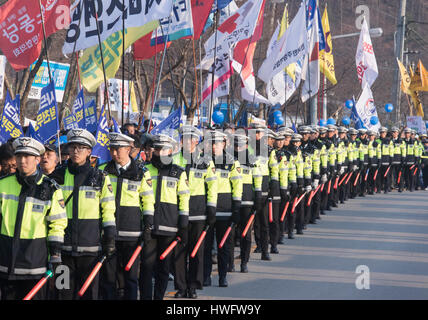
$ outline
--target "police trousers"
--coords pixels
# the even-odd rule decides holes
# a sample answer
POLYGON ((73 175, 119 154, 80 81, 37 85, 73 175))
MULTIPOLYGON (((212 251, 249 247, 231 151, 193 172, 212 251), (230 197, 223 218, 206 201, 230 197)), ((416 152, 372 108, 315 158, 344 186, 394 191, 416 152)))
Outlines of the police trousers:
POLYGON ((253 221, 248 229, 246 234, 244 238, 242 238, 243 231, 244 231, 251 216, 254 212, 253 206, 241 206, 240 211, 240 221, 238 225, 237 232, 240 238, 240 251, 241 265, 247 264, 249 260, 250 256, 251 245, 252 239, 252 227, 254 224, 254 219, 253 221))
MULTIPOLYGON (((31 290, 38 282, 40 280, 10 280, 0 279, 1 300, 22 300, 31 290)), ((47 292, 47 285, 44 285, 34 296, 31 300, 46 300, 47 292)))

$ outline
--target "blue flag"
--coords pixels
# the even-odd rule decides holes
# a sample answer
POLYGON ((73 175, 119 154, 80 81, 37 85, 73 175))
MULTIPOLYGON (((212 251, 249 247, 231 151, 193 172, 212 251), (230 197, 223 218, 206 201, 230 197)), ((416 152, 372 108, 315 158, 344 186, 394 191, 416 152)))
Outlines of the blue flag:
POLYGON ((56 135, 59 130, 58 113, 55 91, 55 86, 52 81, 48 86, 44 87, 41 91, 40 108, 37 114, 35 130, 42 140, 42 143, 45 144, 52 139, 56 135))
POLYGON ((297 133, 297 130, 294 123, 292 123, 292 130, 295 132, 293 133, 297 133))
POLYGON ((23 130, 20 124, 20 107, 19 109, 20 102, 20 98, 18 94, 15 99, 12 101, 8 91, 6 94, 5 105, 3 109, 3 112, 1 120, 0 129, 0 142, 3 143, 7 142, 10 138, 17 138, 23 135, 23 130))
POLYGON ((113 124, 113 131, 117 133, 122 133, 120 129, 118 124, 114 118, 112 116, 113 124))
POLYGON ((109 132, 108 124, 106 116, 106 111, 103 105, 100 115, 98 123, 98 127, 96 135, 96 144, 92 151, 92 156, 95 156, 99 158, 99 164, 110 161, 112 159, 109 150, 109 140, 108 136, 109 132))
POLYGON ((63 118, 64 129, 66 130, 79 128, 78 122, 76 120, 76 115, 73 113, 72 113, 68 116, 63 118))
POLYGON ((31 122, 29 124, 28 132, 27 130, 28 137, 30 137, 38 141, 43 143, 42 139, 41 138, 37 133, 34 128, 31 122))
POLYGON ((97 122, 96 107, 95 100, 93 100, 86 104, 84 106, 85 115, 84 118, 84 128, 88 131, 92 133, 97 131, 97 122))
POLYGON ((165 119, 155 127, 149 132, 153 135, 162 134, 170 135, 169 136, 174 138, 175 140, 179 141, 180 138, 178 132, 179 127, 180 129, 181 119, 181 108, 178 108, 177 110, 173 112, 165 119))
POLYGON ((75 116, 75 120, 78 126, 78 128, 82 128, 85 129, 85 121, 84 102, 84 98, 83 89, 81 89, 78 94, 73 105, 72 112, 75 116))

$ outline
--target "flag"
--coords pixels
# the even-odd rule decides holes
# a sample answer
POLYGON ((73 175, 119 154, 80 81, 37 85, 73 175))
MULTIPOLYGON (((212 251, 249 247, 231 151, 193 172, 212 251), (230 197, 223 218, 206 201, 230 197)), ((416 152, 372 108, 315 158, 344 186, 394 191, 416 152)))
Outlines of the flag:
POLYGON ((179 136, 178 131, 180 127, 181 123, 181 108, 178 108, 177 110, 173 112, 165 119, 160 123, 153 128, 150 132, 151 135, 164 134, 168 135, 173 138, 177 141, 179 141, 179 136))
MULTIPOLYGON (((104 80, 100 50, 99 45, 95 45, 83 51, 83 55, 79 58, 79 62, 82 85, 86 88, 88 92, 94 92, 104 80)), ((120 65, 123 52, 122 51, 122 44, 123 40, 122 31, 118 31, 110 36, 102 43, 105 71, 107 79, 114 77, 120 65)), ((141 27, 129 28, 125 28, 125 50, 137 40, 151 31, 159 25, 159 21, 152 21, 141 27)))
POLYGON ((43 139, 38 135, 33 126, 31 122, 29 124, 28 133, 28 137, 30 137, 42 143, 43 143, 43 139))
POLYGON ((90 102, 84 105, 84 110, 85 114, 84 119, 84 128, 88 131, 95 134, 97 130, 98 124, 97 126, 97 122, 96 105, 95 100, 91 100, 90 102))
POLYGON ((400 62, 398 58, 397 57, 397 61, 399 68, 401 76, 401 89, 404 93, 409 94, 410 94, 410 92, 409 87, 411 82, 411 78, 404 65, 400 62))
POLYGON ((363 89, 366 83, 371 87, 378 75, 378 69, 373 47, 372 44, 368 28, 367 21, 363 17, 363 21, 359 41, 356 54, 356 64, 358 77, 363 89))
POLYGON ((305 80, 303 85, 301 98, 303 102, 318 93, 320 81, 320 70, 319 51, 325 48, 324 34, 322 30, 320 13, 315 0, 310 0, 308 3, 307 13, 308 25, 309 49, 309 53, 303 66, 302 76, 305 80))
POLYGON ((230 65, 231 64, 230 59, 228 54, 224 54, 217 57, 216 60, 207 76, 207 79, 204 85, 202 93, 202 97, 201 102, 211 98, 211 93, 213 90, 213 99, 219 97, 224 96, 229 94, 229 80, 233 72, 233 70, 230 65), (212 74, 214 71, 214 82, 213 80, 212 74))
POLYGON ((113 131, 117 133, 122 133, 116 120, 112 117, 113 125, 113 131))
POLYGON ((204 46, 206 54, 201 63, 202 68, 207 70, 210 69, 214 62, 214 57, 224 54, 229 54, 233 48, 239 41, 250 38, 253 34, 257 23, 261 7, 264 1, 252 0, 248 0, 230 17, 218 27, 217 31, 213 33, 211 37, 205 42, 204 46), (217 41, 217 46, 215 45, 217 41))
POLYGON ((337 79, 336 81, 335 72, 334 61, 332 51, 332 35, 331 35, 329 22, 327 10, 327 4, 322 17, 322 25, 326 44, 324 49, 320 51, 320 70, 325 76, 333 85, 337 84, 337 79))
POLYGON ((193 37, 195 40, 199 39, 203 31, 214 2, 214 0, 206 0, 202 1, 198 0, 191 0, 192 11, 193 27, 194 28, 193 33, 193 37))
POLYGON ((410 94, 412 101, 416 111, 416 115, 421 117, 424 118, 424 112, 421 100, 417 91, 411 91, 410 94))
MULTIPOLYGON (((43 42, 43 31, 41 21, 40 9, 37 1, 10 0, 0 7, 0 30, 0 47, 12 67, 16 70, 21 70, 29 67, 40 55, 43 42)), ((69 0, 41 0, 42 9, 44 13, 44 20, 46 35, 48 37, 57 31, 67 27, 70 23, 69 0)))
POLYGON ((63 50, 63 54, 68 54, 72 53, 74 48, 77 51, 93 47, 99 45, 97 28, 100 34, 100 41, 103 42, 117 32, 122 32, 122 16, 125 15, 125 28, 138 28, 163 18, 169 16, 172 10, 174 0, 151 0, 145 1, 139 0, 127 1, 115 0, 107 1, 82 0, 74 2, 71 10, 71 22, 66 35, 63 50), (95 9, 97 12, 99 29, 97 27, 96 20, 94 16, 95 9))
POLYGON ((14 139, 19 137, 23 135, 23 130, 20 124, 20 98, 18 94, 14 100, 11 99, 8 90, 6 93, 5 104, 3 110, 0 127, 0 143, 6 143, 10 139, 14 139))
POLYGON ((410 90, 417 91, 428 91, 428 72, 427 72, 420 59, 417 66, 417 67, 414 73, 411 78, 411 82, 409 88, 410 90))
POLYGON ((98 122, 98 126, 96 136, 96 144, 93 149, 91 155, 99 158, 99 162, 102 163, 110 161, 112 159, 109 150, 109 140, 108 136, 109 132, 107 119, 106 114, 105 106, 103 106, 100 114, 98 122))
MULTIPOLYGON (((151 45, 151 41, 152 33, 149 33, 137 40, 134 44, 134 60, 144 60, 152 58, 155 54, 164 50, 165 46, 164 44, 160 45, 151 45)), ((168 49, 171 43, 171 42, 167 42, 167 47, 168 49)))
POLYGON ((242 99, 252 102, 270 104, 269 100, 268 100, 258 93, 256 89, 256 81, 253 68, 253 59, 257 41, 261 38, 263 29, 263 17, 265 4, 265 0, 263 0, 258 17, 257 18, 256 27, 251 38, 242 40, 237 44, 234 50, 232 65, 236 72, 240 73, 241 79, 241 95, 242 99))
POLYGON ((379 121, 376 125, 372 125, 370 122, 371 117, 374 116, 378 117, 378 116, 371 89, 367 83, 365 83, 362 93, 359 99, 352 109, 351 118, 355 123, 357 129, 364 128, 373 130, 377 131, 381 126, 379 121))
POLYGON ((71 114, 63 118, 64 131, 65 130, 67 130, 79 128, 79 126, 76 120, 76 115, 73 113, 71 113, 71 114))
POLYGON ((307 53, 308 45, 306 28, 305 7, 303 2, 296 15, 283 35, 273 48, 272 48, 269 56, 264 61, 258 72, 258 77, 266 83, 286 67, 291 64, 296 62, 307 53))
POLYGON ((151 45, 157 44, 161 44, 170 41, 177 40, 181 38, 187 38, 193 36, 193 29, 192 8, 190 0, 176 0, 173 5, 173 8, 170 15, 160 20, 160 26, 152 32, 151 45))
POLYGON ((85 123, 84 104, 84 94, 83 89, 81 89, 78 94, 73 105, 72 110, 73 115, 74 113, 76 123, 78 128, 85 128, 85 123))
POLYGON ((36 123, 35 130, 42 140, 43 144, 47 144, 59 131, 58 112, 56 99, 55 92, 55 85, 51 81, 49 85, 42 89, 41 93, 40 106, 36 118, 36 123))

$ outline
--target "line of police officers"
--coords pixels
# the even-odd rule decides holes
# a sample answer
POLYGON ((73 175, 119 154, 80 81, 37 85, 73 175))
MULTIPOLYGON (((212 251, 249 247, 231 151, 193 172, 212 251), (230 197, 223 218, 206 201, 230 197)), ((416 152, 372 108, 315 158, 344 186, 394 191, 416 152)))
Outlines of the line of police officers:
POLYGON ((107 257, 103 267, 81 299, 138 299, 150 300, 164 298, 170 272, 174 272, 175 298, 197 298, 196 291, 211 285, 213 246, 217 246, 219 287, 227 287, 227 272, 235 271, 234 260, 235 239, 239 239, 241 272, 247 273, 252 240, 251 228, 245 234, 249 221, 254 220, 254 237, 262 260, 271 260, 270 254, 279 254, 278 244, 284 244, 284 235, 293 240, 295 232, 301 235, 308 224, 314 224, 327 211, 350 198, 389 191, 394 187, 401 193, 405 187, 410 191, 414 190, 423 148, 409 128, 404 129, 404 139, 400 138, 398 128, 381 128, 378 133, 370 130, 339 127, 300 126, 297 133, 283 126, 275 132, 261 125, 253 124, 247 132, 224 133, 219 130, 206 130, 205 134, 193 126, 181 127, 181 149, 175 154, 176 141, 167 135, 152 136, 147 146, 152 149, 151 159, 143 163, 130 157, 134 139, 122 133, 109 133, 111 161, 98 168, 91 166, 89 159, 96 140, 90 133, 82 129, 71 129, 67 136, 70 159, 56 167, 55 149, 27 137, 18 138, 13 144, 17 160, 17 172, 0 179, 0 287, 2 299, 22 299, 48 270, 67 270, 67 279, 57 273, 49 286, 42 287, 33 299, 78 299, 78 291, 101 256, 107 257), (127 272, 123 269, 140 243, 144 246, 141 255, 127 272), (180 239, 173 253, 161 260, 160 256, 175 239, 180 239), (206 236, 195 256, 190 254, 204 232, 206 236), (222 247, 223 236, 231 229, 230 233, 222 247))

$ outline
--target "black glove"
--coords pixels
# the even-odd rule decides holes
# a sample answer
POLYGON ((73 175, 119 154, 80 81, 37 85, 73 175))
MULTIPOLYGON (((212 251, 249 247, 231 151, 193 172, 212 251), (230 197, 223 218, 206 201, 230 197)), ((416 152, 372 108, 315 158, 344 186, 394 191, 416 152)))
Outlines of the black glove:
POLYGON ((240 220, 240 208, 241 202, 239 201, 233 201, 232 206, 232 211, 231 222, 238 224, 240 220))
POLYGON ((142 237, 142 241, 143 239, 144 243, 146 243, 150 242, 152 239, 151 234, 152 228, 148 226, 146 226, 143 231, 142 237))
POLYGON ((207 218, 206 221, 207 225, 211 228, 213 227, 216 221, 216 208, 211 206, 207 206, 206 209, 206 214, 207 218))
POLYGON ((290 195, 289 191, 285 189, 281 189, 280 191, 281 195, 281 199, 284 203, 285 202, 289 201, 289 195, 290 195))
POLYGON ((181 244, 184 245, 188 242, 188 228, 180 228, 177 233, 177 238, 178 236, 181 240, 181 244))
POLYGON ((103 256, 104 254, 107 258, 111 256, 115 253, 116 248, 115 247, 115 240, 116 239, 112 238, 103 237, 102 246, 102 248, 103 256))

